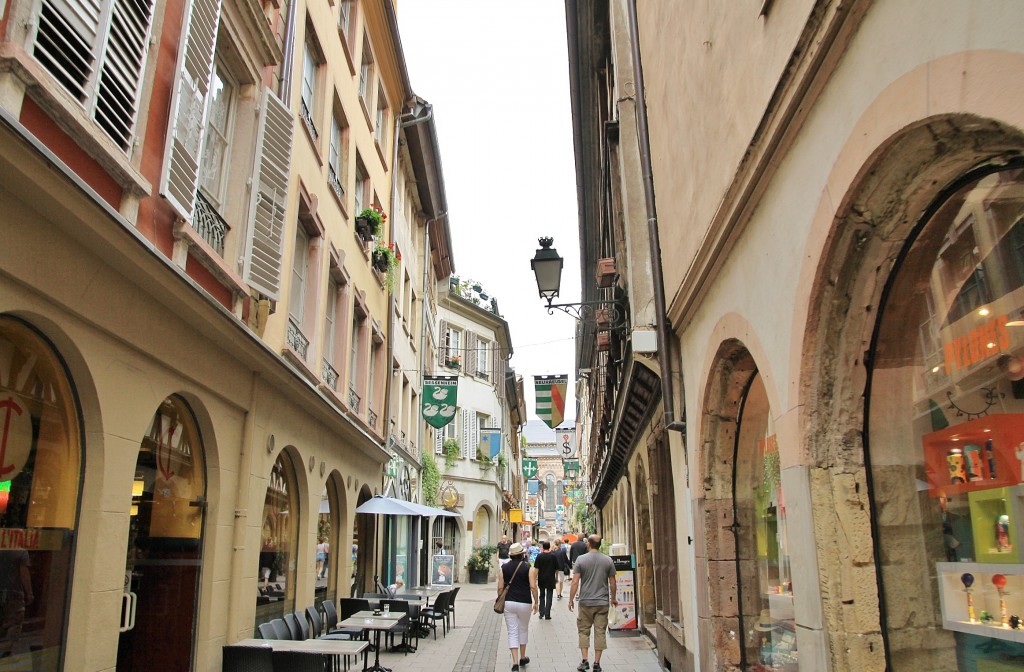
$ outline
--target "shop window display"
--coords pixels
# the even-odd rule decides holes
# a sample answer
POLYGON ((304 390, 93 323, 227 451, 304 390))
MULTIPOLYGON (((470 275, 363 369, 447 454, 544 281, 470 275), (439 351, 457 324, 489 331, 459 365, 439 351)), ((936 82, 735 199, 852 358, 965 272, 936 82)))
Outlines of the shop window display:
POLYGON ((738 538, 738 571, 745 642, 745 669, 761 672, 794 672, 799 668, 794 614, 793 585, 787 539, 786 507, 782 489, 778 442, 761 374, 755 374, 744 397, 736 448, 735 470, 735 515, 740 527, 738 538))
POLYGON ((2 618, 0 654, 5 669, 60 670, 70 577, 73 539, 77 523, 77 505, 81 475, 81 434, 75 400, 63 365, 51 347, 31 328, 18 320, 0 316, 0 503, 0 614, 2 618))
POLYGON ((291 460, 283 451, 278 457, 271 472, 263 512, 263 520, 257 589, 256 626, 295 610, 296 556, 298 528, 296 486, 296 480, 291 460))
POLYGON ((1020 547, 1024 520, 1024 182, 1020 169, 987 174, 971 180, 937 204, 906 253, 887 290, 874 347, 868 422, 868 442, 888 652, 891 669, 984 672, 1024 669, 1024 566, 1020 547))

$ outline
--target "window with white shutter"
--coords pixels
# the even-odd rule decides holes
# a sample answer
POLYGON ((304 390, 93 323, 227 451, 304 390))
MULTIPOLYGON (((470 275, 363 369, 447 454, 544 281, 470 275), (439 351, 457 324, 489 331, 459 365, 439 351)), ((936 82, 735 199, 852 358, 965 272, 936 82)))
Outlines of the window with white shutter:
MULTIPOLYGON (((472 438, 472 423, 475 423, 475 414, 467 409, 462 409, 461 413, 462 421, 462 438, 460 456, 465 459, 470 457, 470 451, 469 449, 472 438)), ((475 450, 473 454, 475 457, 475 450)))
POLYGON ((282 268, 282 253, 291 158, 293 117, 287 108, 270 89, 264 89, 263 103, 261 107, 257 139, 256 163, 253 179, 252 199, 250 203, 248 236, 244 261, 244 277, 249 286, 272 300, 279 300, 282 268))
MULTIPOLYGON (((85 111, 122 150, 128 151, 132 144, 137 118, 139 97, 147 55, 154 7, 150 0, 42 0, 32 50, 34 56, 72 96, 82 103, 85 111)), ((212 0, 196 0, 214 4, 219 14, 219 3, 212 0)))
POLYGON ((435 454, 439 455, 443 454, 444 430, 440 429, 434 429, 434 450, 435 454))
POLYGON ((160 192, 184 220, 191 221, 194 210, 203 146, 206 109, 209 97, 221 4, 219 0, 194 0, 189 6, 178 58, 179 74, 172 97, 170 118, 160 192))

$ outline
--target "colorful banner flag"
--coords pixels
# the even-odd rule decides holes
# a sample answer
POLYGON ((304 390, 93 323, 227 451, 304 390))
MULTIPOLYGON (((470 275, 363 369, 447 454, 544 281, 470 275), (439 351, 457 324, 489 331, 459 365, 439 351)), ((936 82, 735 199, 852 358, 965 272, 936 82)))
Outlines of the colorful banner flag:
POLYGON ((576 430, 573 426, 572 428, 564 428, 559 430, 556 435, 556 444, 559 448, 561 452, 561 456, 563 460, 569 460, 577 457, 577 451, 576 430))
POLYGON ((481 454, 492 459, 496 458, 500 452, 501 444, 501 432, 500 428, 494 428, 480 427, 480 436, 478 449, 481 454))
POLYGON ((528 494, 535 495, 539 493, 539 480, 535 479, 527 480, 528 494))
POLYGON ((536 459, 523 458, 522 466, 522 472, 524 477, 528 479, 534 478, 538 472, 538 463, 536 459))
POLYGON ((455 418, 457 405, 458 376, 437 376, 435 377, 424 377, 423 384, 421 409, 424 420, 433 427, 438 429, 442 428, 455 418))
POLYGON ((552 429, 556 427, 564 420, 565 404, 568 376, 567 374, 548 376, 535 376, 536 411, 538 416, 552 429))

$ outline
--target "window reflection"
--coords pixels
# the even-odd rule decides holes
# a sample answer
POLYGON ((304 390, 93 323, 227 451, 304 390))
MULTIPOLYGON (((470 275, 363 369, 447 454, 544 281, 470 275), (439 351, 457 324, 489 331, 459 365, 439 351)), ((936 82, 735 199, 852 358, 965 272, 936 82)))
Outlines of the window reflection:
POLYGON ((294 610, 294 596, 296 561, 294 554, 297 542, 297 516, 296 481, 291 461, 283 451, 275 463, 270 476, 263 512, 257 591, 256 625, 270 621, 294 610))

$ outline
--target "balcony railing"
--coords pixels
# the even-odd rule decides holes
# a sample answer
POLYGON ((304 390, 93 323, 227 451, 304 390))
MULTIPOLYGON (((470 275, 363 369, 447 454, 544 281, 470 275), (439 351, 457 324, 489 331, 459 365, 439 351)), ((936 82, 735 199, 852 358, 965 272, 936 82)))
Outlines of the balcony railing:
POLYGON ((368 410, 367 417, 368 423, 371 427, 376 428, 378 418, 378 414, 372 410, 368 410))
POLYGON ((350 387, 349 390, 349 399, 348 404, 352 410, 358 413, 360 410, 361 399, 359 395, 354 388, 350 387))
POLYGON ((333 165, 330 165, 328 172, 328 180, 331 187, 340 201, 344 202, 345 197, 344 190, 342 186, 338 175, 333 165))
POLYGON ((286 344, 304 360, 306 359, 309 344, 309 340, 303 335, 298 325, 293 320, 289 319, 286 334, 286 344))
POLYGON ((314 123, 311 113, 311 111, 307 105, 305 100, 302 100, 300 104, 300 115, 304 122, 314 141, 318 139, 319 134, 314 123))
POLYGON ((209 245, 223 258, 224 252, 224 245, 226 236, 230 228, 226 222, 218 213, 215 207, 205 198, 201 192, 197 190, 197 197, 192 222, 192 226, 209 245))
POLYGON ((338 372, 333 367, 326 359, 322 361, 322 380, 332 389, 337 391, 337 384, 339 376, 338 372))

